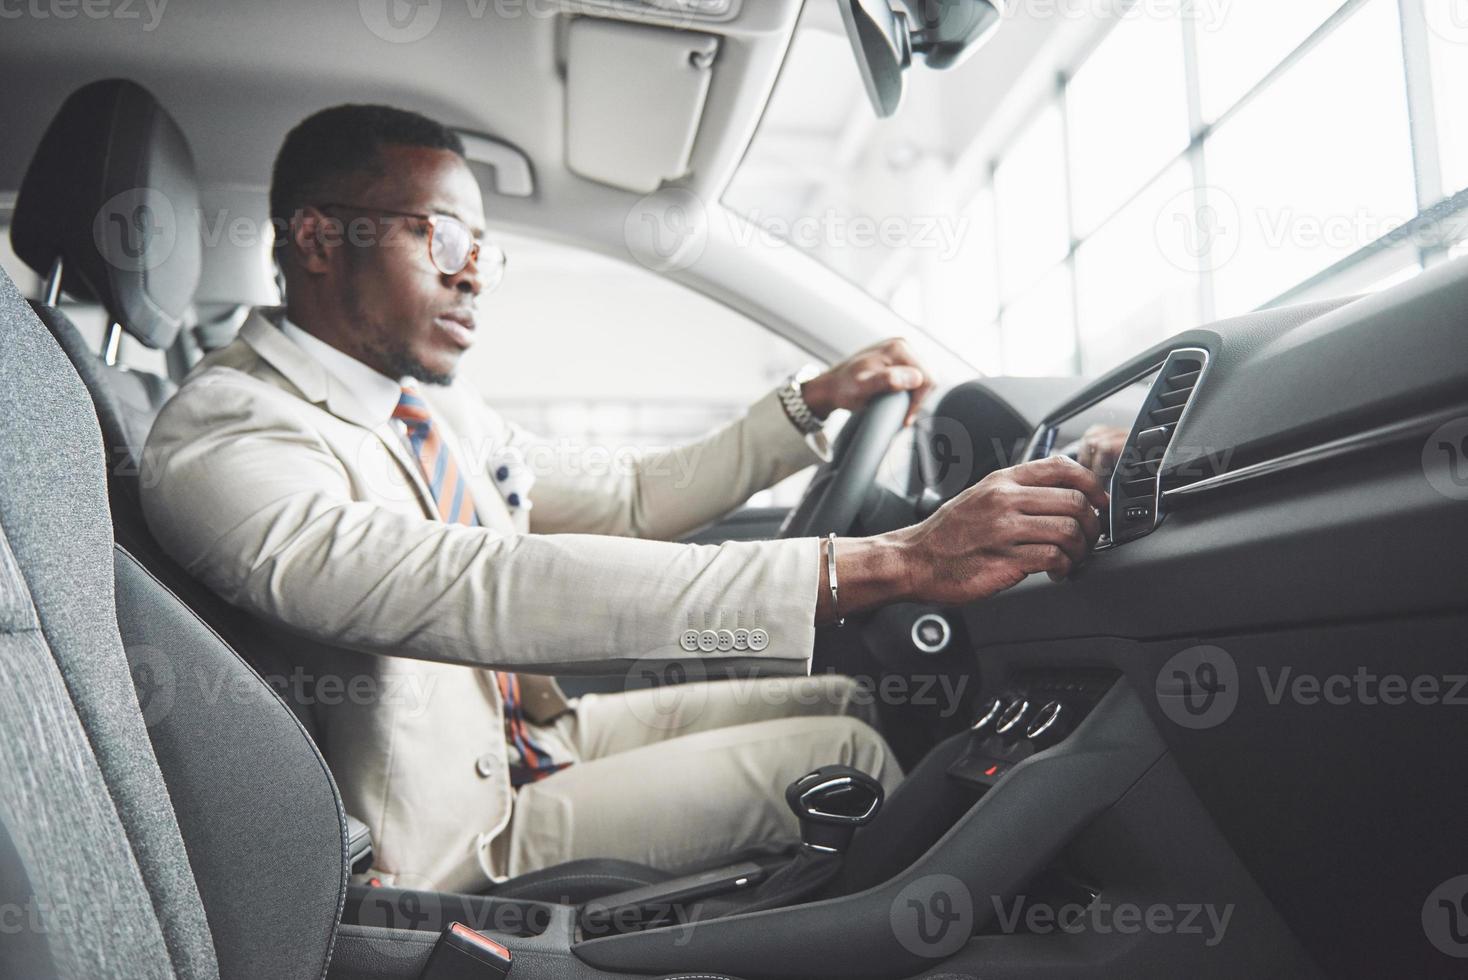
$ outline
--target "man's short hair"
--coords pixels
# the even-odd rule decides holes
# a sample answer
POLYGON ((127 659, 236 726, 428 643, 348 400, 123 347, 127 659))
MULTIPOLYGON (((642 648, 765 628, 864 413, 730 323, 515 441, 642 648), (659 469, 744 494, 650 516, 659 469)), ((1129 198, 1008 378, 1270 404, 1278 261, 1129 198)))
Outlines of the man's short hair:
POLYGON ((271 222, 277 230, 277 245, 282 244, 295 214, 305 206, 323 203, 319 196, 330 182, 348 174, 382 174, 380 148, 387 145, 447 150, 465 157, 463 142, 453 130, 423 115, 382 105, 348 104, 322 110, 305 119, 288 133, 275 160, 270 191, 271 222))

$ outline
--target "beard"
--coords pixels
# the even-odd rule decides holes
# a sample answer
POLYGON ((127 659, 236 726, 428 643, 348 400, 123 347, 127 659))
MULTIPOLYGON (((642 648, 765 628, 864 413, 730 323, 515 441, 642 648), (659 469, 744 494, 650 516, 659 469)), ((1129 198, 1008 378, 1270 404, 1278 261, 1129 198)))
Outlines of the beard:
POLYGON ((354 322, 359 325, 360 359, 382 373, 395 379, 410 377, 423 384, 435 386, 448 386, 454 379, 454 371, 440 372, 430 368, 412 352, 409 340, 413 332, 408 324, 385 322, 372 315, 366 307, 359 292, 346 286, 354 277, 370 273, 362 264, 362 256, 359 250, 349 248, 346 253, 347 259, 352 268, 353 276, 344 281, 343 302, 352 312, 354 322))
POLYGON ((395 378, 411 377, 422 384, 433 386, 448 386, 454 381, 454 371, 443 372, 435 371, 426 365, 409 350, 405 344, 386 345, 384 349, 374 352, 374 356, 385 369, 384 373, 395 378))
POLYGON ((360 335, 361 353, 358 358, 394 380, 410 377, 423 384, 435 386, 448 386, 454 379, 453 368, 446 372, 436 371, 428 367, 412 350, 408 340, 409 332, 405 325, 379 322, 366 317, 359 304, 354 303, 356 323, 364 325, 360 335))

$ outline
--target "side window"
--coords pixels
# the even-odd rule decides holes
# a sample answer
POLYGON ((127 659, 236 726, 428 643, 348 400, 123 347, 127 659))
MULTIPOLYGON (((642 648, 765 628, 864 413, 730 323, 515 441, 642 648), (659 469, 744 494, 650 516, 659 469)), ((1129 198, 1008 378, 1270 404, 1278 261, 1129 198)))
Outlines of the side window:
MULTIPOLYGON (((614 452, 682 444, 737 417, 811 357, 786 340, 734 310, 646 270, 572 247, 500 234, 509 262, 503 286, 480 301, 479 338, 461 367, 461 375, 507 417, 541 435, 614 452)), ((752 498, 752 505, 793 505, 811 474, 807 470, 752 498)))

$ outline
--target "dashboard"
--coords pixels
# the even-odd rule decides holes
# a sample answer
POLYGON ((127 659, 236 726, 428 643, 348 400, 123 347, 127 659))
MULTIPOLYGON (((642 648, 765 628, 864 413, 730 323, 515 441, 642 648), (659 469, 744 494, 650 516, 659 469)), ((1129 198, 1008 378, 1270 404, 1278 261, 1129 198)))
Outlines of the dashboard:
POLYGON ((1101 378, 1044 387, 1011 379, 978 379, 948 391, 915 441, 915 475, 933 495, 945 500, 1002 466, 1058 453, 1082 460, 1110 482, 1112 505, 1108 532, 1100 547, 1111 549, 1155 532, 1175 509, 1232 486, 1261 481, 1384 445, 1422 439, 1463 412, 1468 395, 1468 369, 1462 357, 1468 294, 1461 263, 1435 268, 1390 293, 1259 312, 1180 334, 1136 356, 1101 378), (977 448, 955 467, 954 442, 977 448), (1037 400, 1047 392, 1065 394, 1045 406, 1037 400), (1024 447, 1007 453, 994 447, 1024 447))

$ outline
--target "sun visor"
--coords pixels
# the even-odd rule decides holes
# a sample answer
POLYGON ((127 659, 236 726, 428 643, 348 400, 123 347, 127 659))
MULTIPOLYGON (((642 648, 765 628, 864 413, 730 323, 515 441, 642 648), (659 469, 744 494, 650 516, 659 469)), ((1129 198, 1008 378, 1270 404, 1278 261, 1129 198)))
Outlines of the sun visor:
POLYGON ((685 176, 704 107, 719 39, 701 34, 583 18, 569 24, 567 52, 567 166, 576 174, 612 186, 643 193, 654 191, 665 181, 685 176))

